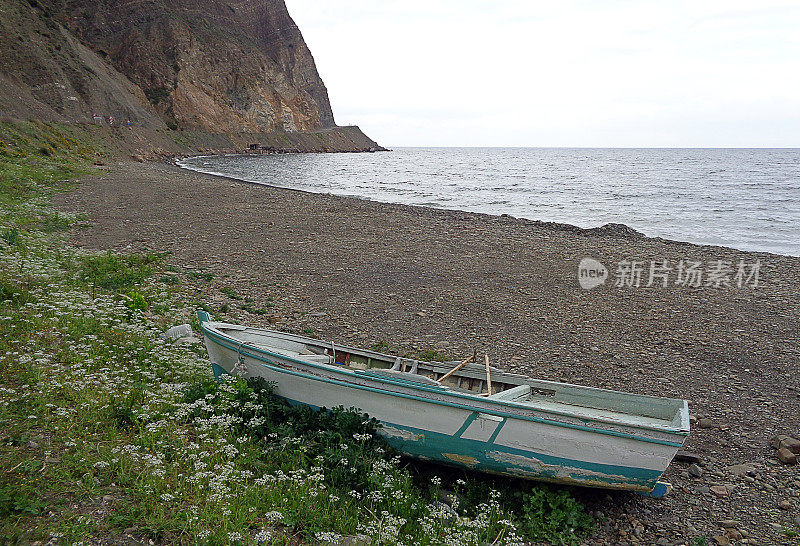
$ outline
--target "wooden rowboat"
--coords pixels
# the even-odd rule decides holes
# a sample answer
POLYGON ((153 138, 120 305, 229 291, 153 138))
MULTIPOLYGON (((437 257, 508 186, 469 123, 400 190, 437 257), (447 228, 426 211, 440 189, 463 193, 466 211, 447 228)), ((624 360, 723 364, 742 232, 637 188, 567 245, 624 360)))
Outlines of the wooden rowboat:
POLYGON ((639 491, 659 497, 667 493, 669 485, 658 481, 689 433, 688 403, 684 400, 653 397, 535 379, 488 366, 488 362, 430 362, 408 359, 281 332, 211 321, 209 314, 199 310, 199 322, 215 375, 235 374, 247 377, 259 376, 275 384, 275 393, 291 402, 316 407, 355 407, 382 422, 381 433, 394 448, 413 457, 504 475, 575 485, 639 491))

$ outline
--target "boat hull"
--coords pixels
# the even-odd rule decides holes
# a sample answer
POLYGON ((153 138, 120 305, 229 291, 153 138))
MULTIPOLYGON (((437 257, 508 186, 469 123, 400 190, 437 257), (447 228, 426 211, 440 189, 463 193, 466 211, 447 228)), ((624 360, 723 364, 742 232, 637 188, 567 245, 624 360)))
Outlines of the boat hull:
POLYGON ((380 432, 392 447, 412 457, 496 474, 575 485, 650 492, 657 490, 658 481, 683 441, 683 437, 655 436, 647 437, 637 436, 637 431, 623 432, 592 429, 589 423, 585 425, 556 422, 477 407, 444 398, 431 398, 410 388, 401 389, 365 379, 353 380, 346 374, 329 373, 291 358, 241 344, 235 345, 225 338, 204 329, 205 342, 216 375, 233 374, 249 377, 261 377, 275 385, 275 394, 292 403, 316 407, 354 407, 378 420, 382 425, 380 432))

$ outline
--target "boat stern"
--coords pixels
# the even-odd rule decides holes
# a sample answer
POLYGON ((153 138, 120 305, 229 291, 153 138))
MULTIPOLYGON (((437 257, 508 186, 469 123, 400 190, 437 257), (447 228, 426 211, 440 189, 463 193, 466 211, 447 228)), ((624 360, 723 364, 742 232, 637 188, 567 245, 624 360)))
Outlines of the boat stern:
POLYGON ((683 400, 683 406, 679 412, 680 418, 680 430, 685 433, 687 438, 690 433, 690 414, 687 400, 683 400))

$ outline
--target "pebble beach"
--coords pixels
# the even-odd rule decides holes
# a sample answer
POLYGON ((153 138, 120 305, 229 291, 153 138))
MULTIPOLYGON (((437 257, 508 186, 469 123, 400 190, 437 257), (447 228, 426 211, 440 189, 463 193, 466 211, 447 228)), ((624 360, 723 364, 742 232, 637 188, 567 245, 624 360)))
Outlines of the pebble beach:
POLYGON ((185 170, 167 163, 114 162, 55 200, 59 209, 87 214, 89 226, 74 233, 76 243, 89 249, 164 252, 185 272, 194 272, 189 289, 223 318, 285 330, 364 347, 380 346, 402 354, 433 354, 457 358, 477 352, 488 354, 494 366, 539 378, 688 400, 694 424, 682 458, 673 462, 664 478, 673 484, 673 492, 661 501, 630 494, 587 490, 579 493, 589 508, 602 518, 592 544, 689 544, 687 537, 705 536, 717 543, 795 543, 792 534, 800 528, 800 471, 771 444, 776 437, 800 435, 800 331, 796 325, 800 310, 800 258, 647 238, 622 226, 585 230, 572 226, 497 216, 384 203, 249 184, 185 170), (604 283, 589 289, 579 284, 579 263, 587 257, 604 264, 608 274, 604 283), (703 275, 688 279, 685 272, 692 263, 703 275))

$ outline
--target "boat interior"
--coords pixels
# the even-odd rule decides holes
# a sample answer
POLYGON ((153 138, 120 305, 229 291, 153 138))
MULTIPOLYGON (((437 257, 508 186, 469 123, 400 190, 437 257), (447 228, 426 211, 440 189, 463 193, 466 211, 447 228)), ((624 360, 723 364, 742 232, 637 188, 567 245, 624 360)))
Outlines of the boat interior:
POLYGON ((211 327, 245 345, 249 345, 297 360, 349 369, 366 376, 422 385, 428 387, 526 406, 531 408, 583 418, 688 432, 688 408, 685 400, 655 397, 536 379, 520 374, 507 372, 490 365, 488 356, 481 360, 474 354, 460 361, 432 362, 390 355, 281 332, 220 323, 210 323, 211 327))

